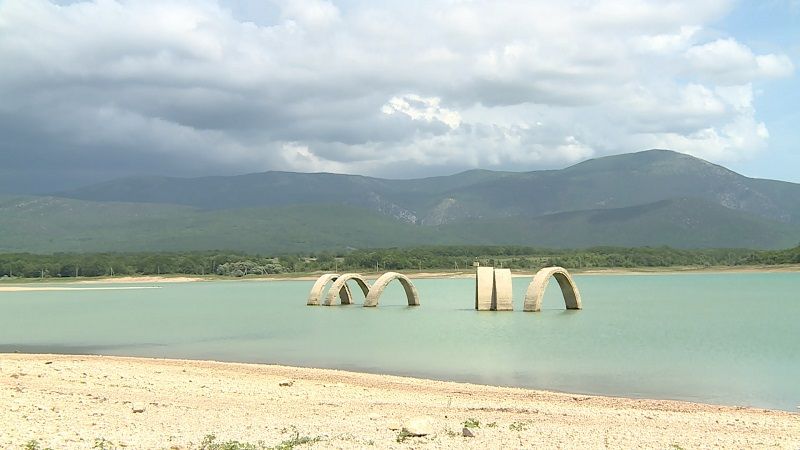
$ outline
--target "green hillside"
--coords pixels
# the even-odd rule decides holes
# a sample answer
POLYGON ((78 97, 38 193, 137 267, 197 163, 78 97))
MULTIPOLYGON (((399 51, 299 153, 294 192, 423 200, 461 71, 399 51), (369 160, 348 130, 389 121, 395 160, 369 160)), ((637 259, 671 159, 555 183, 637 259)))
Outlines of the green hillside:
POLYGON ((343 205, 367 209, 399 221, 430 226, 454 223, 466 220, 491 220, 508 217, 531 217, 564 212, 637 206, 678 198, 697 198, 731 209, 747 212, 772 221, 800 224, 800 184, 747 178, 722 167, 684 154, 663 150, 650 151, 592 159, 561 170, 516 173, 475 170, 450 176, 408 180, 390 180, 351 175, 272 172, 226 177, 181 178, 145 177, 117 180, 59 194, 65 197, 86 200, 177 204, 205 209, 227 209, 315 204, 343 205))
POLYGON ((490 245, 501 244, 531 245, 556 248, 584 248, 594 246, 614 246, 631 247, 664 245, 679 248, 754 248, 775 249, 793 246, 800 242, 800 226, 769 221, 751 214, 722 207, 710 202, 694 199, 674 199, 639 206, 624 208, 568 212, 529 218, 521 217, 467 222, 442 227, 450 234, 471 238, 471 242, 490 245))
POLYGON ((667 245, 680 248, 703 247, 732 247, 775 248, 788 247, 800 242, 800 227, 771 221, 699 200, 685 199, 665 201, 637 207, 562 213, 531 218, 514 217, 491 220, 475 220, 431 227, 410 224, 361 208, 330 205, 298 205, 281 207, 207 210, 184 206, 147 203, 95 202, 49 197, 19 197, 0 202, 0 252, 40 252, 165 251, 222 249, 266 253, 306 252, 333 249, 400 247, 423 245, 503 245, 507 244, 571 248, 599 245, 637 246, 650 245, 667 245))
POLYGON ((203 210, 184 206, 144 203, 95 202, 49 197, 26 197, 0 202, 0 252, 49 252, 154 251, 224 249, 258 252, 298 252, 325 249, 341 249, 356 245, 365 247, 402 246, 435 242, 436 230, 412 226, 363 209, 325 205, 311 205, 265 208, 249 208, 233 210, 203 210))
POLYGON ((221 249, 251 252, 301 252, 335 249, 430 245, 522 245, 570 248, 604 245, 623 246, 669 246, 681 248, 740 247, 773 249, 793 246, 800 242, 800 184, 748 178, 717 165, 683 154, 662 150, 653 150, 589 160, 564 169, 521 173, 474 170, 450 176, 408 180, 390 180, 351 175, 271 172, 238 176, 191 178, 139 177, 116 180, 50 197, 0 196, 0 251, 30 251, 34 252, 169 251, 221 249))

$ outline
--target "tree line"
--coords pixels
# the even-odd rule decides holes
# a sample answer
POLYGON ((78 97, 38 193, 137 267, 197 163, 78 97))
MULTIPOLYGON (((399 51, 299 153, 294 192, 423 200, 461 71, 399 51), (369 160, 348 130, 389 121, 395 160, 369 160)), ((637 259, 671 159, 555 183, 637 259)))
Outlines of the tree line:
POLYGON ((572 269, 695 266, 699 267, 724 266, 800 264, 800 246, 783 250, 715 249, 678 249, 667 247, 643 247, 639 248, 597 247, 585 249, 550 249, 520 246, 431 246, 412 248, 365 249, 343 252, 321 252, 308 254, 262 255, 219 251, 187 252, 93 253, 63 253, 47 254, 13 253, 0 254, 0 277, 47 278, 95 277, 121 275, 199 275, 240 276, 323 271, 451 270, 465 270, 476 264, 524 270, 533 270, 547 266, 556 265, 572 269))

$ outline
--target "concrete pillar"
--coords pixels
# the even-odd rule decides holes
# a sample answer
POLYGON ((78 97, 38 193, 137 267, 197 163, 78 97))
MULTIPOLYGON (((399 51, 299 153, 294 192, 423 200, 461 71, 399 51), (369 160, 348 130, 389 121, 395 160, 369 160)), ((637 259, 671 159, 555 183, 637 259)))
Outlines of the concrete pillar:
POLYGON ((475 309, 481 311, 487 311, 492 309, 492 297, 494 282, 494 271, 493 267, 478 267, 476 273, 475 309))
POLYGON ((509 269, 494 269, 493 275, 494 277, 491 304, 491 309, 497 311, 513 311, 513 292, 511 270, 509 269))

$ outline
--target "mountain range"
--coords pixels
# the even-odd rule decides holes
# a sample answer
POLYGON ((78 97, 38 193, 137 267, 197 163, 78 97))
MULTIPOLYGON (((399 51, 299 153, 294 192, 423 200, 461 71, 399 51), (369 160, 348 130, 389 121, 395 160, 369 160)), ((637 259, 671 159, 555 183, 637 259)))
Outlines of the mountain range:
POLYGON ((559 170, 516 172, 473 170, 449 176, 404 180, 395 180, 326 173, 267 172, 243 175, 192 178, 136 177, 114 180, 48 196, 0 196, 0 251, 28 251, 35 252, 229 249, 256 252, 305 252, 332 249, 445 244, 512 244, 542 247, 638 246, 782 248, 800 243, 800 184, 746 177, 725 168, 688 155, 666 150, 647 151, 593 159, 559 170))

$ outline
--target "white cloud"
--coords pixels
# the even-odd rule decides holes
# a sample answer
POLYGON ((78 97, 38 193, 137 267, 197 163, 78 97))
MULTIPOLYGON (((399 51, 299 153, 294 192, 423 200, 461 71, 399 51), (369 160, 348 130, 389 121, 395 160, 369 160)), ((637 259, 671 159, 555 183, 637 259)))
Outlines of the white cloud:
POLYGON ((59 6, 44 0, 3 0, 0 5, 0 129, 12 144, 0 144, 6 163, 25 164, 26 155, 33 147, 68 165, 130 164, 139 172, 157 170, 185 173, 245 172, 271 169, 320 170, 386 174, 399 165, 409 169, 406 176, 481 166, 522 170, 563 165, 586 157, 662 146, 724 161, 744 157, 765 148, 769 134, 754 108, 753 83, 794 74, 793 62, 783 53, 758 54, 741 42, 708 28, 732 7, 729 1, 602 0, 586 2, 517 1, 337 2, 322 0, 276 0, 274 14, 265 13, 252 23, 241 16, 248 1, 236 0, 236 17, 229 2, 208 0, 100 0, 59 6), (161 163, 147 163, 157 154, 161 163))
POLYGON ((403 114, 409 117, 413 120, 423 120, 429 123, 436 121, 442 122, 452 129, 458 128, 461 123, 461 117, 458 112, 444 108, 440 106, 441 99, 437 97, 431 97, 427 98, 414 94, 393 97, 380 109, 384 114, 391 115, 397 113, 403 114))
POLYGON ((334 4, 329 1, 323 0, 285 0, 282 9, 282 18, 297 22, 303 26, 314 28, 321 28, 329 26, 338 21, 340 16, 338 8, 334 4))
POLYGON ((763 55, 755 55, 751 49, 731 38, 726 38, 691 47, 686 51, 686 56, 691 68, 700 76, 706 76, 721 83, 740 83, 759 78, 785 77, 791 75, 794 69, 792 62, 786 55, 767 54, 763 55))
POLYGON ((698 26, 681 26, 677 32, 663 34, 649 35, 642 35, 635 39, 635 48, 643 53, 653 53, 663 55, 668 55, 686 49, 691 43, 700 29, 698 26))

